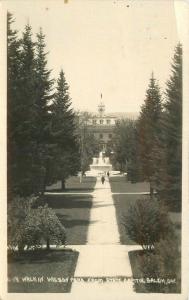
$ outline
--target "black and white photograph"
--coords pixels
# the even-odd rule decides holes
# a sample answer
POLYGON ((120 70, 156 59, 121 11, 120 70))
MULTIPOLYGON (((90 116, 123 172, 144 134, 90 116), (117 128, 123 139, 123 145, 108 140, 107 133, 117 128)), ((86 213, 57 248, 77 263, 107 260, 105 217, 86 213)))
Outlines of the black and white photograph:
POLYGON ((165 297, 169 299, 187 299, 186 270, 188 265, 186 240, 188 223, 184 221, 187 216, 188 190, 188 123, 185 84, 187 78, 185 56, 189 55, 186 35, 189 31, 186 17, 189 13, 189 2, 176 0, 57 0, 52 1, 32 0, 25 1, 9 0, 1 4, 5 23, 6 73, 6 150, 7 160, 5 171, 7 186, 4 199, 6 222, 4 236, 6 235, 6 271, 3 275, 6 293, 1 299, 29 299, 53 296, 69 299, 139 299, 150 295, 158 299, 165 297))

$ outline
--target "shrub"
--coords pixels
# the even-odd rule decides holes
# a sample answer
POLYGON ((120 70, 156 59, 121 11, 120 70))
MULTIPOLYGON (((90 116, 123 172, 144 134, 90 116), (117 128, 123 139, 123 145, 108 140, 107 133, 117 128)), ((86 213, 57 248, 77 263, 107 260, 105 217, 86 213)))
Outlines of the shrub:
POLYGON ((164 286, 162 283, 155 283, 158 279, 162 279, 160 269, 159 261, 159 257, 153 253, 150 253, 150 254, 139 257, 139 268, 142 274, 145 283, 145 287, 148 292, 160 292, 164 286))
POLYGON ((17 247, 20 249, 24 248, 24 240, 25 222, 26 218, 29 214, 32 206, 35 202, 37 198, 35 197, 23 197, 17 196, 10 202, 8 202, 7 213, 7 219, 8 243, 8 247, 13 250, 17 247))
POLYGON ((61 223, 53 210, 46 205, 43 207, 39 207, 36 211, 36 213, 33 209, 33 216, 30 216, 31 222, 35 214, 35 217, 39 223, 38 227, 40 230, 41 236, 41 240, 42 242, 46 242, 47 248, 48 250, 50 246, 50 244, 61 245, 65 245, 66 241, 66 234, 64 226, 61 223))
POLYGON ((161 240, 155 245, 154 252, 147 255, 147 253, 139 258, 139 267, 142 273, 146 283, 145 284, 146 290, 149 292, 177 293, 181 292, 180 291, 181 278, 180 275, 181 274, 180 267, 180 255, 177 243, 174 239, 169 238, 166 240, 161 240))
POLYGON ((178 242, 176 235, 172 235, 167 238, 168 239, 162 240, 162 239, 157 243, 155 245, 155 252, 158 257, 159 261, 160 269, 161 273, 164 278, 172 279, 176 280, 175 284, 170 284, 164 287, 165 291, 179 293, 181 288, 181 255, 178 242))
POLYGON ((10 205, 8 212, 8 243, 9 249, 15 250, 17 248, 22 251, 25 247, 28 249, 34 248, 33 249, 41 247, 45 243, 48 249, 50 248, 50 244, 60 245, 64 245, 66 241, 66 236, 65 229, 61 223, 53 210, 46 205, 35 208, 31 205, 35 204, 36 198, 32 197, 26 199, 17 197, 10 205))
POLYGON ((132 240, 141 245, 144 250, 150 250, 154 248, 154 243, 159 241, 160 238, 164 238, 167 234, 171 232, 171 224, 165 209, 161 207, 157 200, 140 199, 135 202, 135 204, 130 206, 128 210, 128 214, 123 218, 123 224, 125 228, 127 233, 132 240))

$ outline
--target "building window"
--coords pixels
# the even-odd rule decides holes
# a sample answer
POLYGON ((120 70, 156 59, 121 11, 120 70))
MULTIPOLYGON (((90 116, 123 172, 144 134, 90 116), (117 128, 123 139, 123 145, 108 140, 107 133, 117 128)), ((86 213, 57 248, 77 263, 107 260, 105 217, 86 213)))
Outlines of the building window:
POLYGON ((106 123, 109 124, 110 124, 110 120, 106 120, 106 123))
POLYGON ((112 134, 109 134, 109 138, 111 139, 112 138, 112 134))
POLYGON ((93 121, 94 126, 97 122, 96 120, 93 120, 93 121))
POLYGON ((103 138, 103 134, 100 134, 100 138, 102 139, 103 138))
POLYGON ((100 124, 103 124, 103 120, 100 120, 100 124))

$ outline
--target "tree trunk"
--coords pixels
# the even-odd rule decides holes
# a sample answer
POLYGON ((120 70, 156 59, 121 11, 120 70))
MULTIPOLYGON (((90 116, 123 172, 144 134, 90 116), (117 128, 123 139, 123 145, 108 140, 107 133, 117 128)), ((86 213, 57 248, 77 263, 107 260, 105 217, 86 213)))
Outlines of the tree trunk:
POLYGON ((65 190, 65 179, 62 179, 61 182, 61 189, 64 190, 65 190))
POLYGON ((154 189, 151 185, 150 183, 150 197, 152 201, 153 199, 154 193, 154 189))
POLYGON ((49 238, 47 238, 46 243, 46 249, 49 250, 50 250, 50 243, 49 238))

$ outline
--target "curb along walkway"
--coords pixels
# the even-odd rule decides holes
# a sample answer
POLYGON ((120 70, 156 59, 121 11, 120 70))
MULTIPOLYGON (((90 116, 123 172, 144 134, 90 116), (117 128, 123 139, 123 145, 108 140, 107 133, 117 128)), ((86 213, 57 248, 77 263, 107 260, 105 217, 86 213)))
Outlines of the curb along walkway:
POLYGON ((124 295, 134 293, 132 279, 119 281, 121 277, 132 277, 132 273, 128 255, 128 251, 142 248, 139 246, 130 246, 120 245, 120 242, 115 210, 109 181, 105 181, 103 186, 99 178, 97 178, 97 182, 93 194, 92 192, 93 202, 90 214, 90 222, 88 230, 87 244, 85 245, 72 247, 80 252, 76 269, 74 276, 75 280, 72 286, 71 293, 85 293, 88 291, 94 291, 95 294, 104 292, 119 293, 123 290, 124 295), (95 277, 104 278, 104 282, 99 281, 95 281, 95 277), (92 277, 87 281, 83 281, 81 277, 92 277), (108 279, 112 277, 113 281, 108 279))

